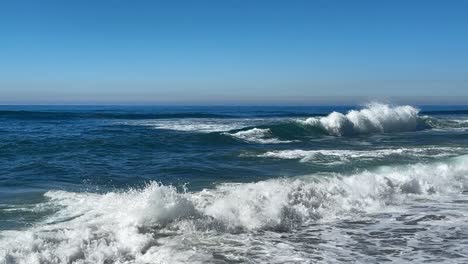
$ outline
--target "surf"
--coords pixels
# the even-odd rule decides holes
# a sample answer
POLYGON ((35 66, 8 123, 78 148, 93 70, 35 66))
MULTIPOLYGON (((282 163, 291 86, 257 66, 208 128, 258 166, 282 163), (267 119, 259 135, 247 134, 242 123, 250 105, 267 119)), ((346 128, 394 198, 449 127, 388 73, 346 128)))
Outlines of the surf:
POLYGON ((199 242, 181 239, 192 234, 201 239, 205 236, 237 236, 253 232, 288 232, 314 223, 331 221, 365 213, 381 212, 390 206, 398 206, 412 199, 436 199, 442 195, 463 192, 467 186, 468 156, 464 155, 442 161, 401 166, 386 166, 351 174, 317 174, 247 183, 226 183, 197 192, 179 191, 174 187, 151 182, 143 189, 133 189, 119 192, 115 191, 101 194, 58 191, 48 191, 45 195, 47 202, 37 205, 36 211, 53 209, 57 212, 26 230, 2 231, 0 241, 0 258, 15 263, 85 263, 124 262, 128 263, 178 261, 204 262, 210 260, 210 256, 204 255, 203 250, 195 250, 199 242))

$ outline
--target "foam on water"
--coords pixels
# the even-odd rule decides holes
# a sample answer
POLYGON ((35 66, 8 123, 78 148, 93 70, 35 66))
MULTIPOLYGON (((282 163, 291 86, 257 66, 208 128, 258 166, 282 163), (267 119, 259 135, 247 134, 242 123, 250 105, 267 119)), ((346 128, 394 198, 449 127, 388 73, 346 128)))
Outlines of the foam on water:
POLYGON ((161 129, 165 129, 177 131, 188 131, 203 132, 207 133, 214 132, 221 132, 241 128, 240 126, 236 126, 231 124, 182 124, 178 123, 174 124, 168 123, 162 124, 164 123, 154 124, 154 128, 161 129))
MULTIPOLYGON (((303 150, 299 149, 291 150, 286 150, 270 151, 260 154, 254 156, 257 157, 282 159, 298 159, 302 162, 316 162, 320 163, 322 162, 327 163, 331 161, 334 162, 346 162, 358 159, 359 160, 372 160, 380 158, 385 158, 391 156, 426 157, 442 157, 453 156, 459 154, 466 153, 467 149, 458 147, 425 147, 423 148, 403 148, 385 149, 363 150, 341 150, 337 149, 329 150, 303 150)), ((243 156, 249 156, 249 154, 243 154, 243 156)))
POLYGON ((174 187, 151 183, 145 189, 102 194, 49 191, 45 195, 50 200, 45 204, 40 204, 38 210, 54 208, 57 212, 41 223, 22 231, 2 231, 0 242, 0 258, 9 263, 179 263, 183 262, 200 263, 211 261, 217 255, 212 252, 223 252, 225 258, 233 258, 252 237, 257 237, 261 247, 258 258, 301 261, 307 259, 307 255, 298 255, 287 242, 278 244, 275 232, 280 231, 285 234, 292 230, 300 230, 319 222, 324 223, 367 213, 383 212, 389 206, 404 206, 405 202, 415 199, 436 199, 441 195, 463 192, 467 186, 468 166, 468 156, 460 156, 443 162, 418 164, 394 167, 382 167, 375 170, 351 174, 313 175, 287 179, 275 179, 253 183, 228 183, 198 192, 177 192, 174 187))
POLYGON ((429 128, 448 129, 464 129, 467 123, 466 119, 439 119, 428 116, 420 116, 418 109, 412 106, 393 106, 377 103, 370 103, 366 108, 359 110, 352 110, 345 114, 333 112, 323 117, 312 117, 302 120, 287 118, 219 118, 192 118, 170 119, 161 119, 127 122, 127 123, 152 127, 158 129, 189 132, 199 132, 204 133, 221 132, 225 135, 239 139, 246 142, 266 144, 283 143, 294 141, 301 137, 325 134, 336 136, 348 136, 362 134, 402 132, 416 131, 429 128))
POLYGON ((177 131, 209 133, 214 132, 221 132, 228 131, 241 128, 246 126, 254 122, 260 122, 256 119, 250 119, 246 120, 242 119, 177 119, 175 120, 154 120, 142 122, 138 122, 135 124, 152 127, 157 129, 161 129, 177 131))
POLYGON ((281 140, 277 138, 273 137, 273 136, 270 129, 253 128, 248 130, 243 131, 239 131, 235 133, 227 133, 225 134, 241 140, 248 142, 258 143, 265 144, 266 144, 289 143, 293 141, 287 140, 281 140))
POLYGON ((419 110, 411 106, 400 106, 392 107, 388 105, 376 103, 372 103, 367 106, 367 108, 360 110, 353 110, 345 114, 334 112, 325 117, 318 118, 312 117, 305 120, 299 121, 304 124, 314 126, 321 128, 329 134, 338 136, 358 134, 379 133, 414 131, 418 129, 418 125, 420 125, 420 119, 418 115, 419 110))

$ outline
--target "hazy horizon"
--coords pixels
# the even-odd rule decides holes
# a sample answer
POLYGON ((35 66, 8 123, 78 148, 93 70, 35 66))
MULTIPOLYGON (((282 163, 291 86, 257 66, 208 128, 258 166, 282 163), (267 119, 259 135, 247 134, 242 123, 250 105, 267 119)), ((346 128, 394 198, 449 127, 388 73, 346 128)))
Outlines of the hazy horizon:
POLYGON ((413 105, 418 106, 427 105, 468 106, 468 96, 464 97, 383 97, 347 96, 341 97, 327 97, 293 98, 233 98, 230 101, 225 98, 223 100, 217 99, 193 100, 185 100, 173 101, 165 100, 161 101, 155 100, 115 100, 117 101, 109 100, 105 101, 95 100, 37 100, 27 101, 15 100, 9 101, 0 99, 0 106, 30 105, 73 106, 114 106, 129 106, 133 105, 138 106, 228 106, 320 106, 353 106, 366 105, 372 103, 380 103, 392 105, 413 105))
POLYGON ((0 44, 0 104, 308 104, 362 102, 353 98, 377 100, 399 98, 404 102, 454 104, 468 103, 468 38, 465 33, 468 26, 468 3, 461 1, 394 1, 386 3, 367 1, 350 2, 342 1, 256 1, 252 3, 237 1, 200 1, 196 3, 184 1, 164 2, 92 1, 66 2, 56 1, 8 1, 0 4, 0 30, 2 37, 0 44))

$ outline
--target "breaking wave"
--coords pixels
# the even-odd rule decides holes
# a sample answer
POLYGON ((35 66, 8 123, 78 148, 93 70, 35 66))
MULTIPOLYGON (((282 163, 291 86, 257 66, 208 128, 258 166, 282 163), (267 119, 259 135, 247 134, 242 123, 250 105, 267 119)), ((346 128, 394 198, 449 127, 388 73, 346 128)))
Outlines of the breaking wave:
POLYGON ((287 159, 297 159, 301 162, 330 163, 345 162, 356 160, 372 160, 393 157, 393 156, 412 157, 427 157, 436 158, 453 156, 467 153, 467 149, 458 147, 425 147, 421 148, 402 148, 384 149, 362 150, 342 150, 336 149, 324 150, 303 150, 299 149, 291 150, 284 150, 270 151, 260 154, 253 155, 251 154, 243 154, 240 156, 248 157, 252 156, 264 158, 287 159))
POLYGON ((254 117, 246 118, 222 116, 192 116, 188 114, 181 115, 152 117, 143 121, 130 122, 126 121, 118 124, 143 126, 161 130, 181 131, 191 133, 204 133, 207 139, 211 136, 216 139, 227 136, 242 142, 262 144, 294 143, 311 137, 330 136, 352 136, 372 134, 418 131, 428 129, 467 129, 468 121, 461 116, 455 119, 439 118, 427 116, 421 116, 418 109, 412 106, 393 106, 377 103, 372 103, 359 110, 351 110, 347 113, 333 112, 327 115, 304 118, 300 119, 296 117, 292 118, 273 116, 269 118, 260 118, 254 117))
POLYGON ((399 132, 406 132, 420 130, 428 127, 424 121, 418 114, 419 110, 411 106, 399 106, 393 107, 383 104, 374 103, 367 106, 367 108, 360 110, 352 110, 345 114, 337 112, 333 112, 327 116, 318 118, 312 117, 300 122, 304 124, 316 127, 322 129, 328 134, 338 136, 361 134, 399 132))
POLYGON ((151 182, 145 189, 102 194, 50 191, 45 194, 49 202, 37 206, 36 211, 53 208, 58 212, 40 224, 22 231, 5 231, 1 233, 0 246, 0 258, 9 263, 171 263, 185 262, 200 263, 212 260, 213 255, 208 254, 200 247, 206 243, 216 244, 214 237, 233 236, 250 232, 269 231, 286 231, 317 222, 344 218, 354 214, 380 212, 390 205, 397 206, 415 197, 425 197, 437 200, 437 195, 463 192, 467 185, 468 165, 468 155, 450 159, 443 162, 425 163, 394 167, 384 167, 355 174, 314 175, 285 179, 275 179, 253 183, 224 184, 198 192, 179 192, 173 187, 151 182))
POLYGON ((319 116, 302 119, 277 120, 266 124, 259 124, 242 128, 238 128, 221 134, 230 136, 251 143, 288 143, 295 142, 312 137, 325 135, 334 136, 351 136, 371 134, 405 132, 410 132, 428 129, 465 129, 468 125, 466 119, 439 119, 427 116, 420 116, 417 108, 410 106, 392 106, 384 104, 372 103, 365 108, 360 110, 352 110, 345 114, 337 112, 333 112, 325 116, 319 116))

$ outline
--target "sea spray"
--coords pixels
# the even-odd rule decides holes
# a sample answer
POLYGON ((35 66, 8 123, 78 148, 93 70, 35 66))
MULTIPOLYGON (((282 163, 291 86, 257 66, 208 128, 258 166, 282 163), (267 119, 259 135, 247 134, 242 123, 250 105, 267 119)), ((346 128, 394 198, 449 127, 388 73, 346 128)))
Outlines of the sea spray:
POLYGON ((314 117, 309 118, 302 122, 305 124, 322 128, 329 134, 339 136, 359 134, 380 133, 401 132, 414 131, 422 127, 422 123, 418 115, 419 110, 411 106, 399 106, 393 107, 383 104, 373 103, 361 110, 352 110, 345 114, 334 112, 325 117, 318 118, 314 117))
POLYGON ((383 211, 387 205, 397 205, 412 197, 430 197, 434 195, 456 193, 465 189, 468 172, 468 156, 460 156, 444 162, 381 168, 350 175, 340 174, 326 176, 313 175, 287 179, 275 179, 251 183, 225 183, 214 188, 192 193, 179 193, 173 187, 152 183, 142 190, 101 194, 52 191, 45 193, 49 200, 45 206, 59 208, 57 213, 42 223, 22 231, 3 231, 0 243, 0 257, 12 263, 105 263, 109 262, 126 263, 137 263, 158 260, 164 262, 175 260, 171 250, 178 252, 177 261, 188 261, 201 262, 208 257, 203 250, 196 250, 197 242, 178 240, 188 234, 197 233, 196 237, 213 236, 211 229, 219 236, 234 236, 261 230, 284 231, 318 222, 345 219, 347 215, 383 211))

